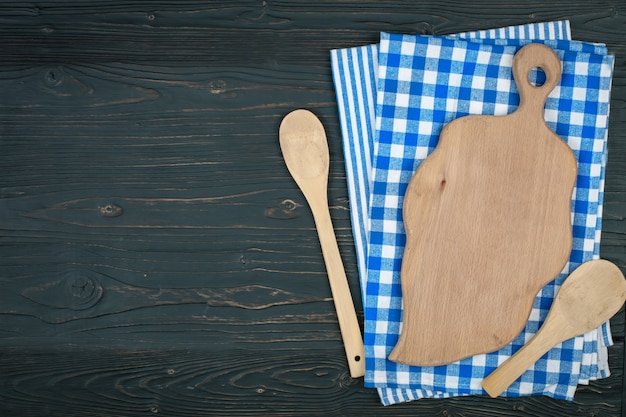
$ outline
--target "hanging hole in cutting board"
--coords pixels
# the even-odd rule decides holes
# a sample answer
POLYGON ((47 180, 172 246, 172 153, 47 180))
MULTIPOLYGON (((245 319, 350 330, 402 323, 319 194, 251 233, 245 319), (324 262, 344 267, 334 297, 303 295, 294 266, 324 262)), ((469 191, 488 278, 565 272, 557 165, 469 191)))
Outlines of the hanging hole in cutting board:
POLYGON ((531 85, 535 87, 539 87, 543 86, 546 80, 546 75, 544 71, 541 67, 536 67, 532 68, 528 75, 528 79, 531 85))

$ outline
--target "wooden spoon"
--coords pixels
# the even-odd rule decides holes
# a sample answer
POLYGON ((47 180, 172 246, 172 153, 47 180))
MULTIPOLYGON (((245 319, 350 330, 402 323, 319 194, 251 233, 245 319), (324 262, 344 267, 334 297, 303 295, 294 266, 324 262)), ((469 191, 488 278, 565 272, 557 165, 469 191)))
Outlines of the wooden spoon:
POLYGON ((303 193, 312 210, 321 246, 347 357, 351 376, 355 378, 364 376, 364 345, 351 294, 339 251, 329 211, 327 196, 327 189, 329 166, 329 154, 328 145, 323 125, 315 115, 308 110, 298 109, 286 115, 280 125, 279 136, 282 153, 289 171, 303 193))
POLYGON ((584 334, 598 327, 607 321, 621 308, 626 298, 626 282, 622 273, 617 266, 607 260, 593 260, 582 264, 566 279, 556 296, 546 319, 539 331, 531 340, 487 377, 482 381, 482 386, 491 397, 497 397, 543 355, 556 345, 570 338, 584 334))

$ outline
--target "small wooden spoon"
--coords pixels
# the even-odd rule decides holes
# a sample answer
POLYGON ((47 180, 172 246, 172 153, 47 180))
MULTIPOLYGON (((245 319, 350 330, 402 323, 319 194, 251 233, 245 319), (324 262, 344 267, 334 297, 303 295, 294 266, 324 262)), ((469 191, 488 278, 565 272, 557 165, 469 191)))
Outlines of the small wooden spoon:
POLYGON ((317 229, 325 262, 332 294, 348 361, 351 377, 356 378, 364 375, 364 346, 361 333, 347 279, 340 255, 328 207, 327 189, 329 166, 329 153, 327 140, 323 125, 315 115, 308 110, 298 109, 285 116, 280 125, 279 136, 282 153, 289 171, 303 193, 311 208, 317 229))
POLYGON ((622 273, 617 266, 607 260, 593 260, 580 265, 564 282, 556 296, 546 319, 539 331, 531 340, 481 382, 483 389, 492 397, 497 397, 542 356, 557 344, 571 338, 588 332, 600 326, 607 321, 621 308, 626 298, 626 282, 622 273))

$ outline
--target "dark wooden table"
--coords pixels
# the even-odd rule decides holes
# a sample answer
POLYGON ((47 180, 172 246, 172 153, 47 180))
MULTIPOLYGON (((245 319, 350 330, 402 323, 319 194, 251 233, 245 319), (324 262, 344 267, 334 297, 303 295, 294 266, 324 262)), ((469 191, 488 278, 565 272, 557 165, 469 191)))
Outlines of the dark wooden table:
POLYGON ((612 319, 615 345, 609 349, 612 377, 579 388, 573 403, 540 397, 507 400, 480 397, 428 400, 382 408, 375 390, 363 388, 363 379, 350 379, 312 215, 282 161, 276 133, 282 116, 295 108, 306 107, 318 114, 326 126, 332 157, 329 195, 333 220, 361 323, 362 315, 337 112, 329 62, 329 50, 377 42, 379 31, 439 34, 569 18, 574 39, 607 43, 616 60, 611 109, 602 256, 626 268, 626 112, 626 3, 622 0, 403 1, 121 1, 1 2, 0 12, 0 416, 191 416, 250 415, 605 416, 624 416, 624 312, 612 319))

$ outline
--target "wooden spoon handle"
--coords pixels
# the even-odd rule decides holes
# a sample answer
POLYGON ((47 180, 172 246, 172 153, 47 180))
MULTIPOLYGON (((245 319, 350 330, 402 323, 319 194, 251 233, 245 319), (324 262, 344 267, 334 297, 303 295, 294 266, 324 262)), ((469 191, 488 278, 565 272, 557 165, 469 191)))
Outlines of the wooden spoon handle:
POLYGON ((364 345, 354 305, 339 250, 330 215, 327 202, 318 200, 309 202, 313 213, 327 271, 329 281, 349 366, 351 377, 356 378, 363 376, 365 372, 364 345))
POLYGON ((547 322, 548 326, 544 325, 534 337, 512 356, 503 363, 494 371, 482 381, 482 388, 493 398, 497 397, 503 392, 547 352, 556 345, 555 340, 556 336, 562 341, 574 336, 567 333, 568 329, 556 326, 550 326, 547 322))

